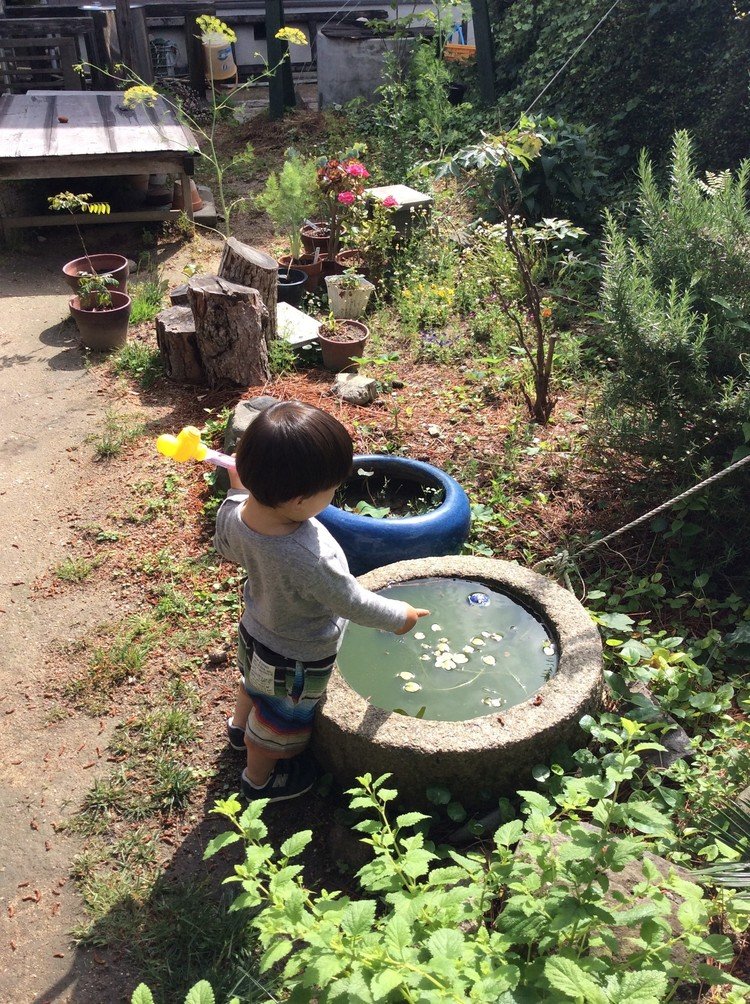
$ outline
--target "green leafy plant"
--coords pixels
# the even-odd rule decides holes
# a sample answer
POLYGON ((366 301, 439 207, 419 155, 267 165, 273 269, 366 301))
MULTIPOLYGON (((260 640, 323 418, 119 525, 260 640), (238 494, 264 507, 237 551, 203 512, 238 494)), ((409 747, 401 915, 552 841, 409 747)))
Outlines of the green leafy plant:
POLYGON ((488 855, 438 849, 423 833, 427 815, 406 810, 392 819, 389 809, 398 792, 386 787, 387 777, 362 776, 351 793, 351 809, 367 814, 356 826, 373 857, 356 873, 365 895, 362 899, 327 891, 316 893, 305 886, 298 857, 313 838, 309 829, 287 839, 276 852, 268 842, 262 802, 251 803, 244 811, 236 797, 218 801, 212 811, 228 819, 233 827, 208 843, 205 858, 241 841, 246 856, 226 881, 241 886, 232 908, 252 910, 249 923, 258 932, 264 951, 260 964, 262 974, 280 968, 279 983, 295 1002, 328 1002, 344 996, 358 1000, 449 1001, 490 1000, 505 1004, 516 1001, 585 1000, 601 1004, 669 1001, 679 982, 702 980, 748 989, 743 982, 699 959, 709 954, 717 963, 732 961, 731 939, 708 932, 714 908, 699 886, 658 870, 644 852, 654 832, 669 832, 669 818, 622 796, 641 765, 641 753, 655 747, 646 730, 625 718, 607 736, 613 748, 595 775, 565 778, 559 792, 550 799, 535 791, 522 791, 525 819, 508 820, 495 833, 488 855), (631 891, 608 895, 609 876, 635 864, 642 876, 631 891), (671 894, 683 899, 676 931, 665 919, 672 913, 671 894))
POLYGON ((292 260, 299 259, 301 254, 301 242, 300 229, 314 208, 317 197, 317 180, 315 163, 305 160, 293 149, 288 149, 283 167, 279 173, 272 172, 267 179, 264 190, 256 199, 256 204, 268 214, 276 227, 285 232, 289 240, 292 260))
POLYGON ((89 266, 90 275, 97 276, 96 271, 92 264, 75 213, 89 213, 93 215, 110 215, 110 205, 105 202, 92 202, 92 193, 75 194, 66 190, 48 198, 50 209, 54 211, 65 211, 69 212, 76 229, 84 254, 89 266))

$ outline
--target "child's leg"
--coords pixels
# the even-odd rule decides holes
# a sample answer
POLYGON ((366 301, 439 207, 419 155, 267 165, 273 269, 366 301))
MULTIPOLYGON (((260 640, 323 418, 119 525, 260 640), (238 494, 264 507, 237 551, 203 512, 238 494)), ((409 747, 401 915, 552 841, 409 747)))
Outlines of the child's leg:
POLYGON ((233 726, 244 730, 252 705, 252 700, 246 691, 243 679, 240 679, 232 722, 233 726))
POLYGON ((245 772, 246 778, 254 785, 261 787, 268 781, 277 763, 279 758, 264 751, 249 743, 246 736, 245 742, 247 750, 247 764, 245 772))

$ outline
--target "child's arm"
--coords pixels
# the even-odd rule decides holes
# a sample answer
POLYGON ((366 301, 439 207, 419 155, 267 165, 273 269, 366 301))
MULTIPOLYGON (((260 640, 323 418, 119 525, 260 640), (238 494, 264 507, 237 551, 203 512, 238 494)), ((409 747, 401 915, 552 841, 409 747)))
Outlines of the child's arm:
POLYGON ((300 589, 330 610, 334 615, 345 618, 361 625, 404 634, 413 629, 419 618, 428 615, 430 611, 415 608, 407 603, 383 597, 362 587, 351 574, 332 564, 322 562, 313 570, 308 569, 305 581, 300 581, 300 589))

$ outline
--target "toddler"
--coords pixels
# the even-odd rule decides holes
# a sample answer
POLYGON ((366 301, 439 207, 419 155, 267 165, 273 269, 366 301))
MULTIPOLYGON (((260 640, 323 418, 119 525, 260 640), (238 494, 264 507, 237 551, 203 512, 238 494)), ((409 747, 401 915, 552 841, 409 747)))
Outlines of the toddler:
POLYGON ((294 401, 273 404, 256 418, 239 442, 235 471, 229 471, 230 489, 218 512, 214 542, 219 554, 247 569, 243 613, 239 627, 238 664, 242 676, 233 717, 226 722, 231 745, 247 751, 247 764, 241 778, 242 791, 250 799, 265 798, 276 801, 294 798, 309 790, 316 778, 312 759, 302 754, 309 742, 315 708, 325 690, 348 621, 405 635, 428 611, 382 597, 361 587, 349 571, 344 553, 329 532, 315 518, 332 500, 335 490, 351 473, 353 450, 351 438, 342 424, 321 409, 294 401))

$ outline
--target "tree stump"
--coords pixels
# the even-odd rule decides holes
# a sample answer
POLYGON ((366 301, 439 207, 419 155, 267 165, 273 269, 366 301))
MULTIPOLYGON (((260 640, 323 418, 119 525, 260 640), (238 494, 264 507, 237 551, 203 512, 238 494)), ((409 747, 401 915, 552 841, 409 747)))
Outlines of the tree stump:
POLYGON ((258 290, 269 314, 264 325, 264 335, 267 345, 278 337, 277 324, 278 263, 265 252, 245 244, 233 238, 229 238, 225 243, 218 274, 222 279, 258 290))
POLYGON ((215 387, 228 382, 245 387, 265 383, 270 377, 264 325, 268 312, 258 290, 212 276, 202 276, 188 282, 188 296, 195 324, 197 346, 209 386, 215 387))
POLYGON ((193 313, 189 306, 173 306, 162 311, 156 318, 157 345, 162 356, 167 377, 177 382, 192 384, 206 384, 206 376, 198 349, 193 313))

